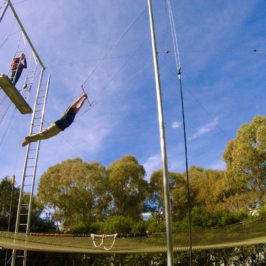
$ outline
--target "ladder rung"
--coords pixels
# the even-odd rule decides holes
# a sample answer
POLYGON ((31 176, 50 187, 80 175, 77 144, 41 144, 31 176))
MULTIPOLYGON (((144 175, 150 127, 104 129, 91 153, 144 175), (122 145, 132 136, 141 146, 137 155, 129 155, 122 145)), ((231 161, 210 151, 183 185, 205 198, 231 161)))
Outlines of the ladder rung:
POLYGON ((19 215, 23 216, 27 216, 29 214, 27 213, 22 213, 19 215))
POLYGON ((27 224, 20 224, 20 226, 27 226, 27 224))

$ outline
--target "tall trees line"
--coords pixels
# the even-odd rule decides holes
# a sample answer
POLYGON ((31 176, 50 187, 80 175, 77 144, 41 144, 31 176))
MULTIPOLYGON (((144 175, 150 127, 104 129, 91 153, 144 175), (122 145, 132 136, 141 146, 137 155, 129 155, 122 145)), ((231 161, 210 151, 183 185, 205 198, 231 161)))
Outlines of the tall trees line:
MULTIPOLYGON (((65 161, 50 168, 41 176, 37 196, 42 204, 54 209, 53 218, 68 227, 78 223, 89 223, 105 219, 110 216, 119 215, 131 218, 136 221, 140 220, 142 211, 148 210, 158 217, 163 215, 163 182, 161 170, 155 171, 150 178, 145 176, 145 169, 133 155, 127 155, 112 163, 106 168, 99 162, 88 163, 78 159, 65 161)), ((225 171, 221 171, 191 166, 189 170, 192 209, 202 210, 210 215, 220 210, 235 211, 247 211, 251 208, 263 207, 265 203, 266 181, 266 116, 257 116, 248 124, 243 124, 237 133, 237 137, 229 142, 224 153, 224 157, 227 167, 225 171)), ((172 209, 172 216, 174 221, 180 221, 186 217, 188 210, 188 204, 185 173, 169 173, 169 181, 172 209)))
MULTIPOLYGON (((55 225, 59 224, 64 230, 71 230, 75 232, 92 232, 109 233, 118 232, 132 233, 146 231, 164 231, 162 170, 156 170, 149 178, 145 174, 145 169, 133 155, 126 155, 105 167, 99 162, 85 162, 80 159, 67 160, 50 168, 41 176, 37 194, 34 199, 31 231, 47 232, 56 230, 55 225), (141 213, 150 211, 153 217, 146 222, 142 221, 141 213), (47 216, 41 218, 40 214, 45 208, 47 216)), ((226 171, 220 171, 193 166, 189 168, 192 217, 192 222, 194 226, 208 227, 233 223, 247 217, 249 209, 258 209, 265 214, 266 170, 266 116, 257 116, 250 123, 242 125, 235 138, 228 143, 224 153, 224 159, 226 163, 226 171)), ((242 263, 265 263, 265 250, 260 246, 246 248, 215 251, 198 252, 193 257, 196 265, 202 265, 214 260, 218 263, 222 261, 226 263, 235 258, 242 263)), ((188 198, 187 200, 185 173, 177 173, 169 172, 169 180, 172 209, 172 216, 174 223, 173 230, 187 229, 188 198)), ((133 261, 143 266, 147 261, 165 264, 166 258, 164 254, 149 254, 120 256, 89 256, 73 255, 69 254, 69 261, 85 265, 89 261, 98 265, 107 265, 108 261, 116 260, 130 266, 133 261)), ((12 185, 8 178, 3 178, 0 184, 0 230, 6 230, 9 215, 12 219, 10 229, 14 231, 14 227, 19 191, 19 187, 14 187, 14 196, 11 211, 9 214, 12 185)), ((32 254, 29 261, 34 265, 40 261, 40 256, 48 260, 50 265, 57 265, 50 254, 32 254)), ((174 259, 182 264, 188 261, 187 253, 177 253, 174 259)), ((67 263, 64 256, 60 263, 67 263)))

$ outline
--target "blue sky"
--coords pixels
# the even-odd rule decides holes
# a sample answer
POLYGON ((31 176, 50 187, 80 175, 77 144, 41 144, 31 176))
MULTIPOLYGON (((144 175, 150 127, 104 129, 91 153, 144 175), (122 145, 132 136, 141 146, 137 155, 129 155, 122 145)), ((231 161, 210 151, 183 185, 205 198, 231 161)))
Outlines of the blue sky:
MULTIPOLYGON (((77 116, 73 125, 65 131, 52 139, 42 142, 37 175, 37 180, 46 169, 64 160, 79 157, 88 162, 100 161, 105 167, 126 154, 133 154, 146 169, 148 179, 152 172, 162 167, 158 125, 155 87, 147 4, 145 0, 74 1, 62 0, 31 0, 21 1, 13 1, 16 10, 34 45, 46 67, 45 82, 50 72, 52 76, 45 118, 45 127, 59 118, 74 99, 81 95, 81 84, 87 79, 87 90, 90 98, 97 104, 91 109, 86 104, 77 116)), ((247 1, 176 0, 172 2, 180 51, 187 126, 189 165, 196 165, 206 168, 225 169, 222 157, 227 142, 234 137, 241 124, 248 122, 256 115, 265 115, 266 59, 266 2, 262 0, 247 1)), ((177 78, 169 23, 164 0, 154 0, 153 4, 163 99, 169 170, 176 171, 184 171, 184 151, 179 86, 177 78)), ((22 116, 12 106, 8 108, 9 102, 0 91, 0 165, 0 178, 16 174, 18 185, 21 178, 24 158, 26 149, 21 147, 21 143, 29 131, 30 115, 22 116)), ((11 59, 16 51, 19 37, 18 28, 9 9, 0 25, 0 52, 1 72, 7 73, 11 59)), ((35 89, 28 100, 33 105, 35 89)), ((26 47, 26 54, 29 59, 30 50, 26 47)), ((19 85, 23 84, 24 72, 19 85)))

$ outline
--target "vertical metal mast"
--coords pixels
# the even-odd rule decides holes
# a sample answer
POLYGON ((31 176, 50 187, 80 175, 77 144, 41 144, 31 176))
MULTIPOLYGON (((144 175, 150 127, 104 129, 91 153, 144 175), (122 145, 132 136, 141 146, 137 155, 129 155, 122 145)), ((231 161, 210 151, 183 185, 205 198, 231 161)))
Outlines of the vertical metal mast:
POLYGON ((171 212, 169 186, 168 170, 167 157, 165 137, 164 118, 162 104, 161 88, 159 74, 159 69, 157 56, 156 37, 155 39, 154 25, 152 9, 152 4, 151 0, 148 0, 149 16, 150 22, 150 26, 152 45, 153 54, 154 68, 155 75, 156 91, 157 96, 158 114, 159 127, 160 131, 160 136, 161 152, 163 164, 163 173, 164 195, 165 214, 166 224, 167 248, 167 266, 173 266, 173 248, 172 235, 171 212))

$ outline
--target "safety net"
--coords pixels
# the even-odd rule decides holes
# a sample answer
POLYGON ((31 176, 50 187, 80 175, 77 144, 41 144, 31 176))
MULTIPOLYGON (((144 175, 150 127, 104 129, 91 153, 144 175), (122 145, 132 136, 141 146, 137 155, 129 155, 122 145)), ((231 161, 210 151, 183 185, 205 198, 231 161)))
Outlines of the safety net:
MULTIPOLYGON (((127 237, 118 234, 110 235, 68 235, 64 234, 60 235, 36 234, 31 234, 27 235, 20 233, 2 232, 0 234, 0 246, 5 249, 30 250, 30 251, 51 252, 88 253, 132 253, 155 252, 166 252, 166 237, 165 233, 150 234, 145 237, 127 237)), ((266 243, 266 217, 259 218, 231 225, 208 229, 192 228, 192 249, 197 250, 226 248, 266 243)), ((189 249, 188 233, 183 231, 173 233, 173 244, 175 252, 182 251, 189 249)))

